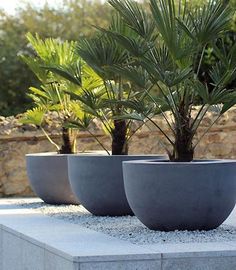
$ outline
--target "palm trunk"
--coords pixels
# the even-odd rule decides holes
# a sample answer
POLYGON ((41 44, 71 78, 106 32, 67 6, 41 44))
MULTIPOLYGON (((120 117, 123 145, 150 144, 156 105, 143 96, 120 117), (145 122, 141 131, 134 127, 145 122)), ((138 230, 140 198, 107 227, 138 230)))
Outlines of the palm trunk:
POLYGON ((181 134, 179 131, 176 137, 174 150, 173 153, 173 154, 170 158, 171 161, 180 162, 189 162, 193 160, 193 155, 194 153, 192 141, 190 137, 191 137, 188 131, 186 129, 183 133, 183 130, 181 134))
POLYGON ((184 104, 183 103, 181 107, 180 105, 180 116, 179 121, 176 121, 177 124, 178 122, 178 126, 176 126, 176 131, 174 149, 172 155, 170 156, 170 160, 176 162, 189 162, 193 160, 194 152, 192 138, 193 138, 192 133, 192 131, 190 127, 191 123, 191 118, 186 112, 184 108, 184 104))
POLYGON ((126 121, 122 120, 114 120, 114 128, 112 132, 112 155, 127 155, 128 153, 128 149, 127 136, 127 130, 126 121))
POLYGON ((68 128, 63 127, 62 130, 62 139, 63 143, 61 148, 59 152, 61 154, 73 154, 77 152, 76 137, 76 132, 68 128))

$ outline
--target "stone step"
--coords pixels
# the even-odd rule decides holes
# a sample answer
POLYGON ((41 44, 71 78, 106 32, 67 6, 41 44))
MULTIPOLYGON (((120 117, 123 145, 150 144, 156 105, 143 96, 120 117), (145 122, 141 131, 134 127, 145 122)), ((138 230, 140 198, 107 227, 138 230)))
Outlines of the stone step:
MULTIPOLYGON (((1 200, 0 201, 0 270, 232 270, 236 269, 236 241, 211 243, 193 243, 136 245, 126 241, 120 240, 102 233, 91 230, 78 225, 73 224, 40 214, 32 209, 25 209, 14 203, 14 200, 1 200)), ((234 223, 235 219, 235 214, 230 218, 229 223, 234 223)))

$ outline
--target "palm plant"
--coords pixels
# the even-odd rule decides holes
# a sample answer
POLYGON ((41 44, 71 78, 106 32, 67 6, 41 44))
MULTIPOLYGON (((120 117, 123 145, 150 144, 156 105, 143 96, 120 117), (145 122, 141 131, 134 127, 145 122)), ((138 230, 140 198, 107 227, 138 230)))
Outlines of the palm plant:
MULTIPOLYGON (((76 47, 75 51, 79 57, 83 59, 94 72, 103 81, 103 86, 99 88, 92 88, 90 84, 82 85, 80 80, 75 80, 77 72, 72 68, 66 70, 56 65, 46 67, 50 70, 56 73, 82 89, 82 93, 72 93, 73 97, 81 102, 83 111, 90 115, 100 120, 106 133, 111 136, 112 144, 111 148, 112 155, 128 155, 128 142, 136 132, 142 125, 135 125, 136 116, 128 119, 121 119, 124 114, 132 114, 134 110, 131 106, 135 106, 135 110, 139 106, 144 113, 144 107, 147 117, 153 112, 146 106, 144 98, 147 94, 139 91, 144 87, 148 87, 149 79, 149 74, 140 67, 133 69, 133 76, 138 78, 132 83, 124 77, 121 70, 126 67, 130 57, 130 53, 121 46, 105 33, 99 31, 97 35, 89 39, 82 39, 76 47), (128 107, 122 104, 123 100, 127 102, 131 105, 128 107)), ((110 30, 117 29, 121 34, 131 35, 135 34, 120 20, 119 16, 114 16, 109 28, 110 30)), ((70 121, 71 127, 76 128, 78 121, 70 121)))
MULTIPOLYGON (((80 92, 80 89, 73 84, 59 76, 51 71, 46 70, 44 66, 52 65, 56 65, 67 69, 73 67, 79 75, 84 67, 74 52, 75 42, 60 42, 54 39, 50 39, 43 40, 37 35, 34 37, 30 32, 27 36, 28 41, 35 51, 36 55, 35 57, 24 55, 21 56, 23 60, 30 68, 38 78, 41 84, 40 88, 32 87, 30 89, 29 97, 31 97, 35 104, 35 108, 29 110, 23 115, 22 120, 23 123, 32 124, 39 126, 47 138, 57 149, 58 153, 65 154, 75 153, 77 150, 76 139, 77 135, 77 131, 68 126, 68 121, 72 119, 76 120, 81 130, 87 130, 92 119, 91 117, 82 111, 79 103, 70 99, 70 95, 66 92, 69 91, 80 92), (43 126, 46 115, 52 111, 57 112, 62 134, 62 145, 60 146, 52 140, 52 139, 46 131, 43 126)), ((85 80, 90 78, 92 74, 88 74, 89 70, 87 68, 87 74, 85 80)), ((81 77, 76 76, 73 81, 81 80, 81 77)), ((100 84, 99 80, 96 80, 96 85, 100 84)))
MULTIPOLYGON (((236 43, 232 47, 228 53, 218 48, 216 43, 228 29, 231 18, 231 11, 227 4, 220 0, 210 0, 204 5, 189 11, 187 1, 180 1, 178 6, 174 0, 150 0, 150 11, 144 10, 140 4, 132 0, 108 0, 119 14, 123 22, 133 35, 122 34, 119 29, 114 29, 103 30, 106 35, 114 40, 130 54, 125 66, 116 67, 115 71, 136 84, 140 83, 140 77, 133 76, 133 68, 142 68, 148 75, 149 80, 148 89, 144 83, 142 90, 148 101, 154 115, 161 113, 168 126, 168 133, 160 125, 151 119, 153 124, 157 127, 164 137, 163 144, 171 161, 181 162, 193 160, 194 151, 200 140, 217 120, 236 103, 236 96, 235 89, 227 89, 227 85, 236 78, 236 43), (215 65, 210 68, 209 72, 212 82, 211 86, 201 80, 199 75, 205 49, 209 44, 213 47, 218 59, 215 65), (196 133, 204 117, 213 105, 217 109, 218 115, 200 137, 196 139, 196 133), (150 91, 154 87, 158 88, 159 95, 154 97, 150 91), (171 117, 167 117, 167 110, 171 112, 171 117)), ((122 106, 133 109, 132 114, 122 114, 122 119, 135 119, 143 121, 147 112, 122 99, 122 106)))

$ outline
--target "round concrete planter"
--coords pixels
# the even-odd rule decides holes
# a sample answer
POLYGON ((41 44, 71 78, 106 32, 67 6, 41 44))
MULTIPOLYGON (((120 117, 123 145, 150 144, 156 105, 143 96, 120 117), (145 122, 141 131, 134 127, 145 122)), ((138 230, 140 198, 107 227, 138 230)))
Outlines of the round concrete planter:
POLYGON ((198 161, 185 163, 150 161, 139 161, 123 162, 124 183, 126 195, 131 208, 140 221, 150 229, 163 231, 184 230, 208 230, 216 228, 224 222, 234 208, 236 201, 236 161, 224 160, 215 160, 211 161, 198 161))
MULTIPOLYGON (((94 215, 107 216, 111 216, 132 215, 133 213, 130 208, 125 195, 122 168, 122 161, 133 160, 148 158, 159 158, 156 156, 109 156, 102 155, 86 156, 74 155, 68 157, 69 177, 73 192, 75 193, 78 199, 84 207, 94 215)), ((163 159, 166 157, 159 157, 163 159)))
POLYGON ((40 153, 36 154, 30 154, 26 155, 27 171, 28 177, 32 188, 35 193, 45 202, 49 204, 78 204, 78 201, 72 191, 71 188, 68 177, 68 170, 67 155, 58 154, 54 153, 40 153))

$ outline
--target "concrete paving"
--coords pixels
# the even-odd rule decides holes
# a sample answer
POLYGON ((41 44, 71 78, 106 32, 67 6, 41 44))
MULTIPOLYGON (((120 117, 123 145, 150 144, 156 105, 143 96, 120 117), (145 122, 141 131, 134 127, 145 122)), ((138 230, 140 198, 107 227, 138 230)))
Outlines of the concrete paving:
MULTIPOLYGON (((236 241, 209 243, 202 243, 135 245, 83 227, 60 220, 39 214, 34 209, 23 209, 14 203, 14 199, 1 199, 0 204, 0 269, 3 270, 155 270, 236 270, 236 241)), ((226 221, 228 225, 236 226, 236 209, 226 221)))

